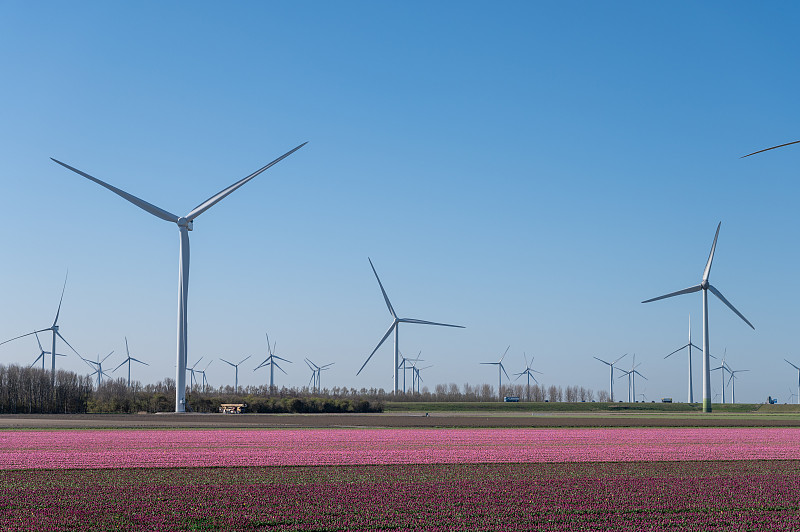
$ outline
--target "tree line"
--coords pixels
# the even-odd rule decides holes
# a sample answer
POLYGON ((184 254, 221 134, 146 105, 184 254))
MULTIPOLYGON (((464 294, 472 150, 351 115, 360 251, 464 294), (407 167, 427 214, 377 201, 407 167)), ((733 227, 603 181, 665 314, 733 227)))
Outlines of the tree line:
MULTIPOLYGON (((501 400, 501 396, 516 396, 522 401, 545 402, 608 402, 608 392, 595 392, 582 386, 528 385, 507 384, 502 387, 501 394, 497 394, 494 386, 488 384, 474 385, 467 383, 460 387, 454 383, 436 385, 432 391, 426 386, 416 393, 410 390, 395 396, 381 388, 353 388, 335 386, 318 390, 306 386, 298 388, 276 387, 270 388, 266 385, 240 387, 238 391, 231 386, 214 387, 195 385, 187 389, 187 410, 197 412, 218 412, 221 404, 231 403, 235 404, 246 403, 248 412, 273 413, 381 412, 386 401, 467 402, 488 402, 501 400)), ((167 378, 154 384, 143 385, 136 380, 129 387, 124 379, 107 379, 99 385, 90 377, 63 370, 56 371, 55 385, 51 383, 50 372, 37 368, 14 365, 0 366, 0 413, 102 413, 173 412, 175 404, 175 380, 167 378)))

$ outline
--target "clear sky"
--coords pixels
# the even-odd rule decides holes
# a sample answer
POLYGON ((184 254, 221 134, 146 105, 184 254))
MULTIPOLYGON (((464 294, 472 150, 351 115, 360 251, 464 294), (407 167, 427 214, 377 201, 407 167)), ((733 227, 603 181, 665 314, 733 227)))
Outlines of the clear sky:
MULTIPOLYGON (((302 357, 333 365, 322 385, 392 388, 389 341, 357 378, 356 372, 392 321, 366 258, 371 257, 400 316, 465 325, 466 330, 404 325, 400 350, 425 358, 424 383, 496 383, 496 369, 478 363, 497 360, 508 344, 507 371, 522 372, 525 351, 546 383, 608 389, 608 369, 593 359, 636 353, 647 399, 686 398, 686 356, 662 357, 687 341, 689 314, 696 344, 701 342, 700 293, 644 305, 640 301, 699 283, 718 221, 723 221, 710 281, 757 327, 754 332, 712 296, 710 303, 711 353, 726 353, 733 369, 751 369, 738 380, 736 400, 758 402, 796 390, 797 375, 783 357, 800 365, 798 251, 798 145, 740 160, 745 153, 800 138, 798 114, 798 6, 789 2, 322 2, 0 2, 0 153, 2 157, 0 208, 0 338, 11 337, 52 324, 66 269, 70 274, 59 322, 64 336, 87 358, 115 350, 107 365, 122 361, 126 335, 133 355, 151 364, 132 371, 144 383, 175 376, 178 230, 48 159, 53 156, 176 214, 186 213, 213 194, 304 141, 309 144, 199 217, 190 236, 189 365, 203 355, 211 385, 233 383, 233 369, 217 360, 253 357, 241 367, 240 384, 264 383, 268 374, 251 369, 266 356, 265 331, 277 342, 278 354, 293 361, 277 384, 304 386, 310 377, 302 357)), ((31 363, 39 352, 33 338, 0 346, 0 362, 31 363)), ((60 367, 83 372, 87 366, 74 356, 58 360, 60 367)), ((701 397, 700 356, 695 361, 695 395, 701 397)))

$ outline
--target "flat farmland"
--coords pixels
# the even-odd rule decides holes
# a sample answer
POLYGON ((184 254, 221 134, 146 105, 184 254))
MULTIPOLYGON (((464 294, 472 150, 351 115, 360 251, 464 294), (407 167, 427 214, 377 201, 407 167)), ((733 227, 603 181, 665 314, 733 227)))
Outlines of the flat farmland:
POLYGON ((0 418, 0 528, 1 530, 484 530, 799 530, 800 522, 800 425, 794 412, 754 413, 607 413, 435 412, 397 412, 371 415, 265 415, 7 416, 0 418))

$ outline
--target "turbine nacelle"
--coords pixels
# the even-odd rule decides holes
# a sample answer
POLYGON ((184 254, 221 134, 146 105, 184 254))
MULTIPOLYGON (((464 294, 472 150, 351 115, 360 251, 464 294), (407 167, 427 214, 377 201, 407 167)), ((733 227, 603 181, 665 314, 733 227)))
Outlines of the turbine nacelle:
POLYGON ((191 221, 184 217, 180 217, 176 222, 179 227, 186 227, 188 231, 192 231, 193 229, 193 221, 191 221))

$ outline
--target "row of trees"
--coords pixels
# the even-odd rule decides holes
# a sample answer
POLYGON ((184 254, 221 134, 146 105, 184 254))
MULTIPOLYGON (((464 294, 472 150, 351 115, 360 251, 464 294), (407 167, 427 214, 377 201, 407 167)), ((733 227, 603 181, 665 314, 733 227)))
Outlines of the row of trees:
MULTIPOLYGON (((57 370, 54 387, 51 382, 49 371, 16 365, 0 366, 0 413, 77 413, 110 412, 123 413, 150 412, 174 412, 175 381, 169 378, 154 384, 143 385, 134 381, 129 388, 124 379, 108 380, 96 387, 90 377, 63 370, 57 370)), ((454 383, 436 385, 433 391, 424 386, 420 392, 401 393, 396 397, 381 388, 350 388, 337 386, 315 390, 308 387, 295 388, 259 386, 240 387, 238 394, 230 385, 218 388, 194 386, 187 391, 187 403, 189 410, 197 412, 216 412, 223 403, 247 403, 249 412, 380 412, 385 401, 428 401, 432 402, 479 401, 499 401, 499 396, 492 385, 486 384, 474 386, 467 383, 460 387, 454 383)), ((522 401, 553 402, 608 401, 608 394, 604 391, 596 393, 583 387, 534 384, 530 386, 513 384, 502 386, 502 395, 519 397, 522 401)))

